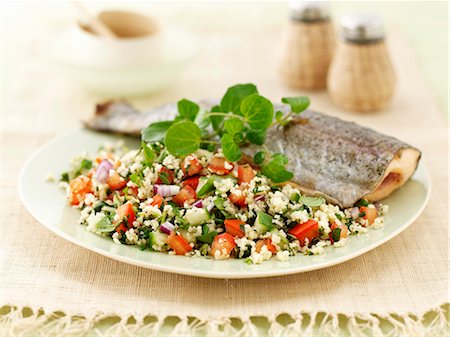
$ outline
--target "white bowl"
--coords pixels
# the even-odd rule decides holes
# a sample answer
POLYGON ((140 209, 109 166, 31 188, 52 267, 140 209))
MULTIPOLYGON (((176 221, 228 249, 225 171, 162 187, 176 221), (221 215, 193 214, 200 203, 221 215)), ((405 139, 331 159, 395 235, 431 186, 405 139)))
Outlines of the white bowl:
POLYGON ((177 79, 196 54, 198 43, 196 38, 188 32, 174 26, 166 26, 160 29, 156 34, 133 38, 108 39, 99 37, 81 28, 78 24, 74 24, 71 28, 62 33, 54 40, 49 49, 51 57, 65 76, 96 92, 110 96, 119 96, 123 97, 149 94, 168 86, 177 79))

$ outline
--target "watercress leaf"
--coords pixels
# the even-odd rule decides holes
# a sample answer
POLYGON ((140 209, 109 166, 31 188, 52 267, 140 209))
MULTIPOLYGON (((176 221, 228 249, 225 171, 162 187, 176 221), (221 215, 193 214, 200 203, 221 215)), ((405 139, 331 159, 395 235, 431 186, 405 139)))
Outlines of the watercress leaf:
POLYGON ((280 153, 276 153, 272 155, 271 160, 279 164, 284 166, 285 165, 288 163, 288 159, 286 155, 280 153))
POLYGON ((311 207, 318 207, 324 203, 325 201, 326 200, 322 197, 310 197, 302 195, 300 198, 300 201, 305 205, 311 207))
POLYGON ((264 162, 265 158, 265 152, 261 151, 258 152, 257 151, 253 157, 253 161, 256 165, 260 165, 264 162))
POLYGON ((224 121, 224 128, 226 132, 232 136, 233 136, 237 133, 242 131, 244 126, 244 124, 242 120, 235 118, 230 118, 224 121))
POLYGON ((223 97, 220 104, 222 112, 232 112, 235 114, 241 115, 241 108, 240 110, 241 103, 247 96, 258 93, 257 87, 253 84, 239 84, 229 88, 223 97))
MULTIPOLYGON (((221 132, 223 125, 224 116, 209 116, 213 130, 219 133, 221 132)), ((217 105, 212 107, 211 112, 222 112, 222 110, 220 106, 217 105)))
POLYGON ((199 105, 194 102, 191 101, 186 99, 181 100, 177 102, 178 111, 180 116, 187 120, 194 121, 200 109, 199 105))
POLYGON ((165 144, 168 150, 172 155, 177 156, 184 156, 192 153, 198 149, 200 145, 201 141, 201 131, 199 127, 193 122, 189 121, 183 121, 172 125, 167 131, 165 139, 165 144))
POLYGON ((266 129, 260 130, 251 129, 247 131, 246 136, 248 140, 249 141, 254 144, 261 145, 265 144, 264 143, 266 133, 266 129))
POLYGON ((266 164, 261 167, 261 170, 262 174, 266 176, 276 183, 279 183, 291 180, 293 176, 293 172, 287 171, 279 157, 273 158, 272 156, 272 159, 266 164))
POLYGON ((297 97, 283 97, 282 100, 283 103, 290 105, 292 112, 298 114, 302 112, 308 108, 310 104, 310 100, 309 97, 301 96, 297 97))
POLYGON ((208 112, 207 110, 202 108, 203 109, 200 109, 195 118, 194 121, 200 128, 206 132, 208 131, 206 129, 210 122, 211 122, 209 117, 208 116, 208 112))
POLYGON ((256 94, 254 94, 247 97, 242 101, 240 109, 241 109, 241 112, 249 126, 254 129, 267 129, 271 124, 273 120, 274 111, 272 102, 266 98, 256 94))
POLYGON ((141 142, 141 146, 142 148, 145 161, 145 163, 148 167, 149 166, 153 163, 154 159, 154 153, 152 149, 144 142, 141 142))
POLYGON ((278 110, 277 112, 276 110, 275 117, 275 118, 277 122, 281 121, 281 120, 283 117, 283 112, 278 110))
POLYGON ((142 130, 141 134, 141 138, 143 142, 150 143, 159 142, 164 140, 166 132, 173 123, 172 121, 160 121, 162 122, 158 122, 152 123, 143 130, 142 130))
POLYGON ((244 143, 245 139, 244 134, 243 132, 237 132, 233 137, 234 141, 238 144, 240 144, 244 143))
POLYGON ((230 134, 226 133, 221 137, 221 148, 222 146, 223 153, 227 160, 234 162, 234 161, 238 161, 242 157, 242 153, 239 147, 235 142, 233 138, 230 134))

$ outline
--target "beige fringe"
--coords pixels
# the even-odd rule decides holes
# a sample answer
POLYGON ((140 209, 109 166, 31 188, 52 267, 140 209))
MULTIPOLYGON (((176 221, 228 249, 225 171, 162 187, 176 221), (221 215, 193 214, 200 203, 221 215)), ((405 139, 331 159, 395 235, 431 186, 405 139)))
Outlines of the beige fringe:
POLYGON ((253 316, 246 319, 232 318, 203 320, 193 317, 178 317, 170 316, 163 318, 149 316, 139 319, 132 317, 119 317, 114 315, 100 314, 90 317, 65 315, 61 312, 45 313, 42 309, 38 310, 5 306, 0 309, 0 328, 1 336, 10 337, 74 337, 78 336, 82 337, 163 336, 235 336, 240 337, 265 335, 272 336, 325 336, 333 337, 348 336, 352 337, 369 336, 386 336, 431 337, 448 336, 450 328, 450 304, 446 303, 425 313, 419 317, 412 314, 397 315, 359 314, 348 316, 341 314, 327 314, 323 312, 303 313, 296 316, 281 314, 271 317, 253 316))

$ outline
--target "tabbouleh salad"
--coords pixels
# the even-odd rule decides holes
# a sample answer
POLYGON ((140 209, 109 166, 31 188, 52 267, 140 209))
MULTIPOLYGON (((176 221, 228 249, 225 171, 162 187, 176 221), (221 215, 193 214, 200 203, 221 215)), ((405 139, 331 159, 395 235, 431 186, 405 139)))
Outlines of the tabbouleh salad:
POLYGON ((359 206, 347 209, 326 203, 324 199, 304 196, 292 183, 276 184, 249 165, 228 161, 220 150, 213 152, 201 149, 183 158, 172 156, 161 143, 154 143, 148 146, 144 144, 140 149, 128 151, 121 145, 102 147, 94 158, 83 156, 73 159, 71 172, 63 174, 61 185, 66 189, 68 202, 74 207, 81 209, 79 223, 87 226, 87 231, 111 237, 116 244, 136 245, 142 249, 189 256, 209 256, 216 259, 240 258, 249 263, 260 263, 273 257, 283 261, 294 255, 301 254, 310 255, 323 253, 325 246, 341 247, 346 244, 349 235, 367 232, 369 227, 382 227, 387 206, 360 201, 359 206), (149 158, 149 150, 154 154, 153 158, 149 158))
POLYGON ((289 160, 283 153, 271 153, 264 143, 266 132, 271 127, 283 127, 289 124, 294 116, 306 110, 310 103, 308 97, 283 97, 282 102, 290 107, 289 112, 275 111, 272 102, 259 94, 255 84, 239 84, 229 88, 218 105, 207 111, 191 100, 183 99, 177 103, 178 113, 173 120, 153 123, 143 130, 139 149, 129 150, 120 145, 102 147, 94 157, 83 156, 74 159, 71 171, 62 174, 61 183, 66 190, 68 202, 81 210, 79 223, 87 226, 87 231, 111 237, 116 244, 136 245, 142 249, 189 256, 207 256, 217 259, 237 258, 257 264, 274 257, 283 261, 296 254, 321 254, 326 246, 339 247, 345 245, 350 235, 367 232, 369 227, 382 228, 387 207, 379 203, 372 204, 362 199, 353 208, 343 209, 328 203, 322 198, 302 195, 296 185, 290 182, 294 175, 285 168, 289 160), (243 155, 248 144, 259 148, 250 160, 243 155))

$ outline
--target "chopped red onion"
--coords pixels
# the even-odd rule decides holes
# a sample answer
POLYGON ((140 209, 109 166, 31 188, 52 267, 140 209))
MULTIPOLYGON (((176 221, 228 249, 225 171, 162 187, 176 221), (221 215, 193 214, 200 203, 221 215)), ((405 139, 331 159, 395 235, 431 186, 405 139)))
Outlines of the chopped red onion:
POLYGON ((160 230, 165 233, 169 235, 170 235, 173 230, 174 230, 175 226, 171 223, 167 221, 168 222, 164 222, 160 227, 160 230))
POLYGON ((360 211, 359 213, 359 209, 358 207, 354 207, 349 210, 352 217, 353 218, 358 218, 360 211))
POLYGON ((98 166, 96 172, 95 177, 99 182, 104 183, 105 183, 109 176, 109 172, 113 167, 113 165, 106 159, 105 159, 101 161, 101 162, 98 166))
POLYGON ((203 208, 203 201, 201 200, 196 201, 194 204, 193 202, 193 206, 199 208, 203 208))
POLYGON ((206 207, 207 211, 210 212, 211 212, 211 211, 215 206, 214 202, 211 201, 206 207))
POLYGON ((265 199, 265 195, 259 195, 253 200, 258 201, 264 201, 265 199))
POLYGON ((180 187, 177 185, 167 185, 157 184, 155 185, 154 186, 154 192, 155 194, 159 194, 162 197, 166 197, 173 196, 179 193, 180 191, 180 187))

